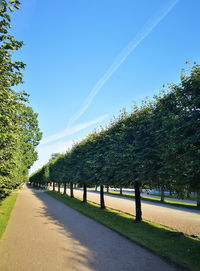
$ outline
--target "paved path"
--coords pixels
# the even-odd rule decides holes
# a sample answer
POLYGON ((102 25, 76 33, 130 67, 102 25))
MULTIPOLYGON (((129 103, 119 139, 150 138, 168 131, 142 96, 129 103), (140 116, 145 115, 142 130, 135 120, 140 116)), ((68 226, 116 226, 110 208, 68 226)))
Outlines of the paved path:
MULTIPOLYGON (((144 219, 158 223, 177 230, 186 234, 191 235, 200 235, 200 210, 195 210, 184 208, 165 205, 161 204, 162 203, 157 203, 142 201, 142 215, 144 219)), ((135 215, 135 201, 132 199, 123 198, 123 197, 115 195, 105 195, 105 206, 113 208, 128 213, 135 215)), ((100 194, 96 192, 88 192, 88 200, 99 203, 100 194)), ((82 198, 82 190, 74 190, 74 195, 77 197, 82 198)), ((69 193, 69 188, 66 192, 69 193)), ((63 189, 60 190, 63 191, 63 189)))
POLYGON ((136 245, 107 228, 84 216, 44 193, 30 189, 25 187, 19 195, 14 208, 6 230, 0 243, 0 271, 63 271, 67 270, 72 271, 150 271, 175 271, 176 269, 158 257, 146 250, 136 245))

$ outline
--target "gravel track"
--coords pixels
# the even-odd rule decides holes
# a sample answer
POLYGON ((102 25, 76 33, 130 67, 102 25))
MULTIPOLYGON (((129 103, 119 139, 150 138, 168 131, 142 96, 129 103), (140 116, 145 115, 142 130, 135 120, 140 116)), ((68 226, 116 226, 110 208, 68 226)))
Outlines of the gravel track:
MULTIPOLYGON (((149 202, 145 201, 142 201, 142 214, 143 218, 149 221, 155 222, 168 227, 184 233, 190 235, 200 235, 200 210, 195 210, 179 207, 169 206, 158 203, 149 202)), ((135 203, 133 199, 122 198, 121 196, 109 195, 105 194, 105 205, 114 209, 122 211, 130 214, 135 215, 135 203)), ((96 203, 100 203, 100 197, 99 193, 95 192, 88 192, 87 195, 88 200, 96 203)), ((78 190, 74 189, 74 193, 75 197, 82 198, 82 194, 83 194, 82 190, 78 190)), ((69 193, 69 189, 67 189, 67 193, 69 193)), ((63 191, 62 187, 60 191, 63 191)))

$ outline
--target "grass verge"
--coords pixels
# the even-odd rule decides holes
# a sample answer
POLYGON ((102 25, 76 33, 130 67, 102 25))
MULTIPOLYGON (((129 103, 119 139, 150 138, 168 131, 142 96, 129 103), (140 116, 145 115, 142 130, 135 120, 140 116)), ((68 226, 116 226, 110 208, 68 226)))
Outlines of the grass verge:
POLYGON ((135 242, 140 245, 152 251, 158 255, 163 257, 169 261, 178 265, 194 271, 200 271, 200 239, 186 236, 177 237, 172 235, 174 231, 158 224, 146 221, 140 223, 136 223, 134 217, 130 215, 117 211, 108 208, 104 210, 100 210, 99 205, 90 202, 86 203, 82 203, 82 201, 76 198, 70 198, 69 196, 65 196, 56 192, 48 191, 47 193, 51 196, 57 199, 85 215, 93 219, 124 236, 130 240, 135 242))
POLYGON ((8 223, 11 213, 17 198, 18 194, 19 193, 11 193, 11 194, 1 201, 0 202, 0 239, 1 239, 4 232, 8 223))
MULTIPOLYGON (((179 198, 183 200, 197 201, 197 196, 190 196, 189 198, 183 197, 185 198, 179 198)), ((168 198, 179 199, 178 196, 179 195, 166 195, 164 196, 168 198)), ((148 195, 152 196, 150 195, 155 196, 159 196, 160 198, 160 194, 151 193, 148 195)))
MULTIPOLYGON (((186 208, 189 209, 198 210, 200 209, 196 206, 197 205, 192 203, 176 202, 168 200, 166 200, 162 203, 161 202, 159 198, 148 197, 146 196, 141 196, 141 199, 146 201, 155 202, 153 203, 157 202, 156 203, 164 204, 173 206, 186 208)), ((115 192, 103 192, 106 194, 115 195, 127 198, 130 198, 134 199, 136 197, 133 195, 129 195, 131 194, 123 193, 121 196, 119 193, 115 192)))

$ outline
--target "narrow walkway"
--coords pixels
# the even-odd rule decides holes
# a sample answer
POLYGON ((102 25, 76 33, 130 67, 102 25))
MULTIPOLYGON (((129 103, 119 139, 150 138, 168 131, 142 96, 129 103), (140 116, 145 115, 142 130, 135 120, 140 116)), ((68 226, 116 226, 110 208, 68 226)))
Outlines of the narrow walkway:
POLYGON ((44 193, 25 187, 19 194, 16 204, 14 208, 6 230, 0 243, 0 271, 63 271, 67 270, 72 271, 132 271, 154 271, 158 270, 167 271, 173 271, 178 270, 158 257, 146 250, 136 245, 107 228, 84 216, 44 193))

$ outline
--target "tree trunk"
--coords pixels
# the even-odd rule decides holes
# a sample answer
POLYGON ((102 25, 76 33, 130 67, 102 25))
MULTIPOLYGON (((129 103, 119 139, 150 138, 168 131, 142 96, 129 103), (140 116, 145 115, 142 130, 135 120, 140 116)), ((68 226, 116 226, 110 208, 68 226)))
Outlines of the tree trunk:
POLYGON ((197 207, 200 208, 200 192, 197 192, 197 207))
POLYGON ((161 202, 164 202, 164 198, 165 196, 164 191, 164 187, 162 185, 161 190, 161 202))
POLYGON ((53 182, 53 191, 55 191, 55 182, 53 182))
POLYGON ((142 219, 141 203, 141 199, 140 195, 139 184, 138 182, 135 182, 134 186, 135 190, 135 199, 136 215, 136 221, 140 222, 142 219))
POLYGON ((66 195, 66 181, 64 184, 64 193, 62 194, 66 195))
POLYGON ((73 188, 73 184, 74 183, 70 182, 70 194, 71 198, 74 198, 73 188))
POLYGON ((100 207, 101 209, 105 209, 104 196, 104 186, 102 185, 100 185, 100 207))
POLYGON ((97 185, 95 185, 95 191, 97 191, 97 185))
POLYGON ((87 202, 87 186, 85 183, 83 186, 83 202, 87 202))
POLYGON ((109 193, 109 185, 106 186, 107 190, 107 193, 109 193))
POLYGON ((120 195, 122 195, 122 187, 120 187, 120 195))
POLYGON ((60 193, 60 182, 58 182, 58 193, 60 193))

